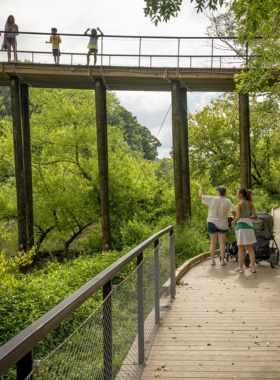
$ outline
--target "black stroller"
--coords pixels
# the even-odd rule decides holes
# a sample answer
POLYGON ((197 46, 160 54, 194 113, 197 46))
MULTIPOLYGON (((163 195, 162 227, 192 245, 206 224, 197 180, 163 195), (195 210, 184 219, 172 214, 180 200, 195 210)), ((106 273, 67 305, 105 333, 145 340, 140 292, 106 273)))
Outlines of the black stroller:
POLYGON ((226 235, 225 252, 226 253, 225 256, 227 263, 229 260, 229 258, 234 259, 234 257, 237 262, 238 260, 238 248, 235 235, 234 236, 234 232, 235 228, 232 228, 231 223, 232 222, 234 218, 231 216, 232 217, 228 217, 228 231, 226 235))
MULTIPOLYGON (((254 230, 257 242, 253 246, 256 261, 257 265, 260 261, 265 261, 270 262, 270 265, 273 269, 279 262, 279 250, 273 234, 274 221, 272 216, 264 212, 256 212, 258 219, 251 219, 254 227, 254 230)), ((244 263, 247 268, 250 264, 250 260, 248 252, 247 252, 244 259, 244 263)))

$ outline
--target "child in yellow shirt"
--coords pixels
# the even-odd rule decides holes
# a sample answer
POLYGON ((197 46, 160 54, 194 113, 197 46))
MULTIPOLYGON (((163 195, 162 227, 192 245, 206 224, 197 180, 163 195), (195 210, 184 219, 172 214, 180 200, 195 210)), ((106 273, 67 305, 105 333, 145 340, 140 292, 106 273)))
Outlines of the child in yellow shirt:
POLYGON ((57 34, 57 30, 56 28, 52 28, 51 30, 52 34, 50 37, 50 41, 46 41, 46 43, 52 43, 52 47, 54 59, 55 64, 59 64, 59 60, 60 52, 59 44, 61 43, 61 38, 57 34))

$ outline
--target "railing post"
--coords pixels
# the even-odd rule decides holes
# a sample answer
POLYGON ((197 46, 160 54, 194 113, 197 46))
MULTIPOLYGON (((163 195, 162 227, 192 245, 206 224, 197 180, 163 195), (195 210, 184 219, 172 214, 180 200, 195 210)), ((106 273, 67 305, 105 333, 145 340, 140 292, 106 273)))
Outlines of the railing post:
POLYGON ((192 57, 190 57, 190 69, 192 66, 192 57))
POLYGON ((150 56, 150 67, 152 67, 152 56, 150 56))
POLYGON ((170 232, 170 294, 171 298, 174 298, 176 294, 175 283, 175 237, 174 232, 172 229, 170 232))
POLYGON ((246 42, 246 67, 248 64, 248 42, 246 42))
MULTIPOLYGON (((17 362, 17 380, 24 380, 32 370, 33 356, 33 350, 31 350, 17 362)), ((33 380, 33 374, 29 379, 29 380, 33 380)))
POLYGON ((112 303, 111 296, 108 297, 111 291, 112 287, 111 280, 103 286, 103 300, 107 299, 106 300, 103 305, 103 350, 104 372, 104 380, 112 380, 113 368, 112 342, 112 303))
POLYGON ((71 67, 73 64, 73 54, 71 54, 71 67))
POLYGON ((214 45, 214 41, 212 38, 212 42, 211 55, 211 68, 213 68, 213 55, 214 45))
POLYGON ((159 243, 158 238, 154 243, 154 256, 155 284, 155 323, 156 325, 159 324, 160 320, 160 311, 159 307, 160 299, 159 300, 160 295, 159 290, 160 286, 160 282, 159 253, 159 243))
POLYGON ((140 68, 140 64, 141 62, 140 63, 141 57, 140 59, 141 53, 141 44, 142 38, 140 38, 139 47, 139 66, 140 68))
POLYGON ((222 57, 220 57, 220 69, 222 66, 222 57))
POLYGON ((34 53, 32 53, 32 63, 34 63, 34 53))
POLYGON ((143 278, 143 265, 139 265, 142 263, 143 259, 143 253, 140 253, 137 257, 137 267, 138 265, 137 274, 137 288, 138 310, 138 364, 143 364, 145 359, 144 352, 144 299, 143 278))
POLYGON ((101 38, 101 66, 103 66, 103 35, 101 38))
POLYGON ((180 37, 178 40, 178 57, 177 66, 179 69, 179 65, 180 51, 180 37))
POLYGON ((109 67, 111 64, 111 56, 109 56, 109 67))

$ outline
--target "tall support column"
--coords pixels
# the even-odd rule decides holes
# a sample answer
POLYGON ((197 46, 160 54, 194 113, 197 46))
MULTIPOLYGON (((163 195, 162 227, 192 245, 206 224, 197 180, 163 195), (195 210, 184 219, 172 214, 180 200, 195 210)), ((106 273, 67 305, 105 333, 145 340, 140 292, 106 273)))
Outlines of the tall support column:
POLYGON ((172 127, 173 149, 174 180, 175 192, 176 216, 176 222, 178 225, 183 223, 185 218, 184 217, 185 213, 184 212, 183 186, 182 175, 182 160, 181 137, 182 114, 181 111, 181 101, 180 82, 176 80, 171 82, 172 104, 172 127))
POLYGON ((188 125, 187 102, 187 89, 181 89, 181 101, 182 123, 181 138, 182 160, 182 172, 183 192, 185 219, 189 219, 191 216, 191 204, 190 181, 189 157, 188 134, 188 125))
POLYGON ((34 245, 33 219, 33 200, 32 177, 31 154, 30 120, 29 113, 29 101, 28 84, 20 84, 21 98, 21 109, 22 119, 23 141, 24 172, 25 182, 24 180, 25 190, 26 218, 26 238, 27 250, 30 250, 34 245))
POLYGON ((102 223, 102 231, 103 247, 103 251, 107 251, 111 250, 111 242, 110 221, 109 198, 109 186, 108 163, 108 152, 107 129, 106 100, 106 90, 103 84, 102 79, 95 79, 95 93, 96 115, 97 137, 98 158, 99 172, 100 196, 101 217, 102 223))
POLYGON ((18 249, 26 251, 26 217, 25 204, 24 181, 24 173, 23 150, 22 139, 21 120, 20 101, 19 86, 19 82, 18 77, 14 76, 10 76, 11 100, 13 123, 14 156, 15 162, 16 191, 17 193, 17 206, 18 228, 18 249))
POLYGON ((246 189, 251 188, 251 163, 250 140, 250 130, 249 107, 249 96, 239 91, 239 128, 240 150, 240 179, 241 187, 245 187, 246 189))

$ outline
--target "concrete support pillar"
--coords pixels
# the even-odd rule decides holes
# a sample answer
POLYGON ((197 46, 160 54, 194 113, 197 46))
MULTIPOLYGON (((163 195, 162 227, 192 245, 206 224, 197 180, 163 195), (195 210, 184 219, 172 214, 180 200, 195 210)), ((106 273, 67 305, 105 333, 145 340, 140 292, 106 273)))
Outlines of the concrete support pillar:
POLYGON ((250 130, 249 107, 249 96, 239 91, 239 128, 240 150, 240 179, 241 187, 245 187, 246 189, 251 188, 251 164, 250 141, 250 130))
POLYGON ((30 120, 29 105, 29 101, 28 84, 20 84, 21 100, 21 110, 22 120, 23 142, 24 173, 25 198, 26 212, 26 242, 27 250, 30 250, 34 245, 33 218, 33 200, 32 177, 31 154, 30 120))
POLYGON ((184 204, 183 191, 182 168, 182 158, 181 135, 182 135, 181 130, 182 123, 181 100, 180 83, 177 79, 171 82, 172 106, 172 128, 173 150, 174 177, 175 194, 176 216, 176 223, 179 225, 183 223, 185 219, 184 216, 185 215, 184 210, 185 208, 184 204))
POLYGON ((111 250, 111 242, 110 221, 109 198, 109 186, 108 163, 108 152, 107 129, 106 100, 106 90, 103 84, 102 79, 95 79, 95 93, 96 115, 97 137, 98 158, 99 172, 100 196, 101 217, 102 223, 102 231, 103 247, 103 251, 107 251, 111 250))
POLYGON ((184 210, 184 220, 191 218, 191 204, 190 181, 189 157, 188 136, 188 125, 187 102, 187 89, 181 89, 181 101, 182 123, 181 138, 182 160, 182 176, 183 188, 184 210))
POLYGON ((17 206, 18 228, 18 249, 21 251, 26 251, 26 217, 25 202, 24 179, 24 172, 23 149, 22 139, 21 120, 20 98, 19 87, 19 82, 18 77, 14 76, 10 76, 11 100, 13 123, 14 156, 15 162, 16 191, 17 193, 17 206))

